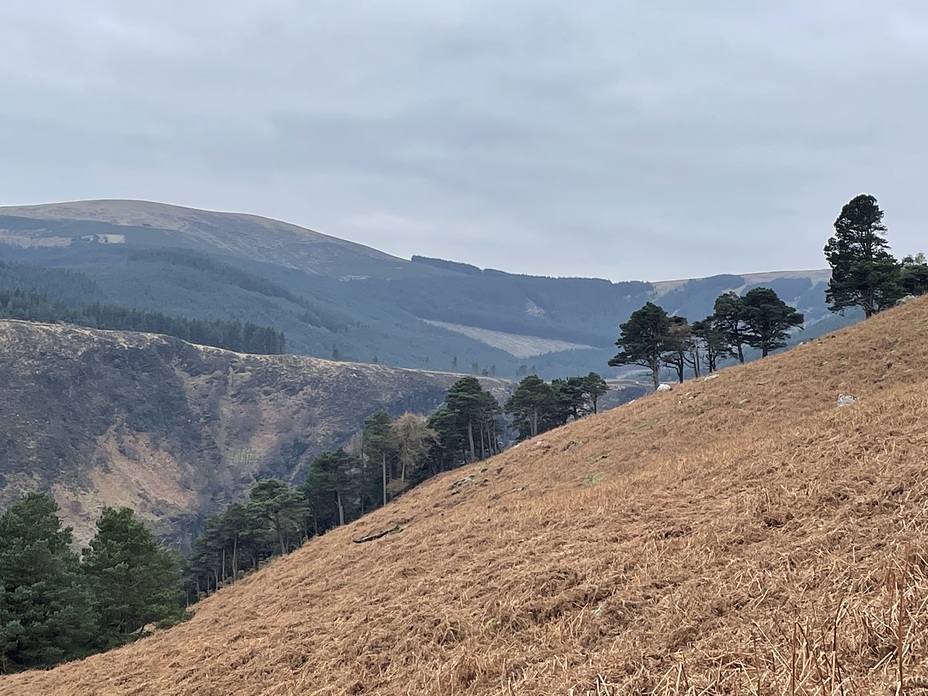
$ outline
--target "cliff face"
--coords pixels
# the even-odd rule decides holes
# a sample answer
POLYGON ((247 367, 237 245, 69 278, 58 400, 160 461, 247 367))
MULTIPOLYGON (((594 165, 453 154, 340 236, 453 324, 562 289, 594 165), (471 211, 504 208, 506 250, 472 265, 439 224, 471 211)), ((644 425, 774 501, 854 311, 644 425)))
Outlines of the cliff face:
MULTIPOLYGON (((302 356, 254 356, 198 346, 160 335, 99 331, 69 326, 8 321, 0 324, 0 509, 28 490, 51 490, 78 540, 88 540, 103 505, 129 505, 149 521, 165 540, 184 550, 202 517, 243 496, 256 479, 274 476, 291 481, 302 479, 314 455, 345 443, 370 413, 382 409, 396 416, 405 411, 427 412, 438 406, 457 375, 326 361, 302 356)), ((506 390, 503 381, 487 380, 488 386, 506 390)))

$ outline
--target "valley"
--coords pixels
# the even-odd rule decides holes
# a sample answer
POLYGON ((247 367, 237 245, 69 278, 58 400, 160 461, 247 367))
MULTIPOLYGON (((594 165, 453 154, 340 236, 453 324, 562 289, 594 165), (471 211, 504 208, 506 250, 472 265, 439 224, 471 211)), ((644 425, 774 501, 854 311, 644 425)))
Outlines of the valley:
POLYGON ((789 693, 800 684, 806 693, 882 693, 924 680, 928 589, 923 538, 928 495, 924 478, 928 301, 921 298, 763 361, 723 369, 716 378, 679 385, 529 440, 497 457, 433 478, 385 507, 319 538, 203 601, 190 621, 119 649, 46 671, 0 677, 0 694, 297 694, 460 694, 789 693), (394 528, 396 532, 359 545, 352 540, 394 528), (850 406, 836 404, 842 393, 855 396, 850 406))

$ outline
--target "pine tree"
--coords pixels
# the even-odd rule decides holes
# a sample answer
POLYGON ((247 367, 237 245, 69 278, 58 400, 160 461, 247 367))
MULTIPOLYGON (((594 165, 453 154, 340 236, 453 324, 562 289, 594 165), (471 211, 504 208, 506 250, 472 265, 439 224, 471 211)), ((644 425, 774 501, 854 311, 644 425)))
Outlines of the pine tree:
POLYGON ((176 561, 168 551, 157 544, 147 526, 128 508, 107 508, 103 510, 97 525, 97 532, 83 553, 83 567, 91 582, 100 615, 101 640, 109 646, 129 641, 141 628, 150 623, 178 616, 181 611, 181 593, 176 561))
POLYGON ((761 350, 764 358, 772 350, 785 346, 791 328, 802 326, 804 319, 803 314, 797 312, 779 298, 775 291, 769 288, 753 288, 743 298, 744 320, 747 327, 746 340, 751 347, 761 350))
POLYGON ((608 362, 611 367, 631 364, 646 367, 650 370, 655 390, 659 385, 661 359, 665 352, 672 350, 674 341, 671 331, 671 320, 664 309, 648 301, 643 307, 632 313, 628 321, 620 325, 621 335, 615 344, 623 350, 608 362))
POLYGON ((0 674, 28 668, 49 667, 57 663, 89 654, 94 646, 99 618, 93 608, 91 592, 76 555, 70 549, 72 538, 71 527, 61 529, 55 501, 47 495, 32 492, 12 505, 0 518, 0 674))
POLYGON ((308 507, 304 496, 283 482, 276 479, 266 479, 255 484, 250 491, 246 510, 258 526, 273 535, 279 546, 279 553, 284 556, 290 549, 294 542, 299 542, 302 535, 303 523, 308 513, 308 507))
POLYGON ((747 327, 745 321, 745 310, 743 299, 736 293, 731 291, 721 294, 716 300, 714 306, 714 312, 710 319, 714 328, 721 332, 732 353, 737 356, 740 363, 745 363, 744 346, 748 344, 747 337, 747 327))
POLYGON ((884 214, 873 195, 860 194, 845 205, 834 224, 836 234, 829 239, 824 249, 826 258, 832 269, 832 276, 825 295, 832 312, 839 312, 849 307, 860 306, 867 317, 895 304, 902 295, 899 265, 889 251, 889 246, 884 235, 887 229, 882 221, 884 214))
POLYGON ((505 405, 504 410, 513 415, 513 425, 518 429, 520 440, 536 436, 545 430, 546 421, 550 419, 557 406, 557 402, 555 392, 551 385, 534 375, 529 375, 523 379, 505 405))

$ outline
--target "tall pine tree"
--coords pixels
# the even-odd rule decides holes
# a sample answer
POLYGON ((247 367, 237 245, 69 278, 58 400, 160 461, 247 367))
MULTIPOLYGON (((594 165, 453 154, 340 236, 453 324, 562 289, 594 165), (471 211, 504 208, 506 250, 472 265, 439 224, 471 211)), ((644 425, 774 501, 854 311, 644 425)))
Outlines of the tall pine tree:
POLYGON ((826 299, 832 312, 838 312, 853 306, 860 306, 867 317, 895 304, 902 295, 899 264, 889 252, 889 246, 884 234, 888 230, 882 221, 884 214, 873 195, 860 194, 846 204, 834 224, 836 234, 829 239, 824 249, 825 256, 832 269, 832 276, 826 292, 826 299))

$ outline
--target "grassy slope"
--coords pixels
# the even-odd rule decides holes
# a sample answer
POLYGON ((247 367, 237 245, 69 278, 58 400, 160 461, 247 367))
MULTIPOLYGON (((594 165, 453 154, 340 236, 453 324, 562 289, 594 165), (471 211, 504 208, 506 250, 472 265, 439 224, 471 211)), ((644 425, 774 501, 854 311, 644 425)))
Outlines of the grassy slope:
POLYGON ((689 383, 555 431, 485 463, 438 478, 345 529, 333 532, 201 603, 193 620, 122 649, 53 670, 0 678, 0 694, 409 694, 830 693, 873 693, 893 685, 900 667, 906 679, 927 674, 928 620, 926 455, 928 451, 928 298, 761 362, 727 369, 714 380, 689 383), (405 530, 365 545, 350 539, 398 524, 405 530), (834 402, 841 392, 857 395, 858 403, 838 410, 834 402), (453 495, 450 484, 468 475, 476 477, 453 495))

